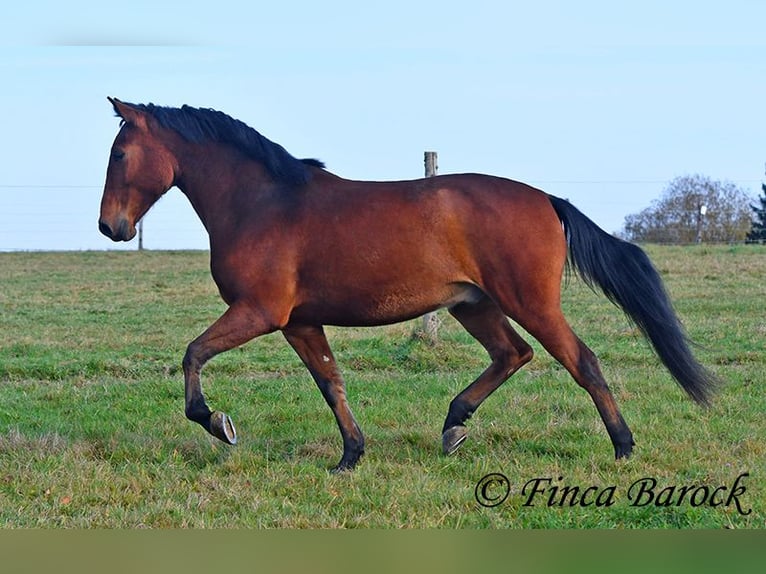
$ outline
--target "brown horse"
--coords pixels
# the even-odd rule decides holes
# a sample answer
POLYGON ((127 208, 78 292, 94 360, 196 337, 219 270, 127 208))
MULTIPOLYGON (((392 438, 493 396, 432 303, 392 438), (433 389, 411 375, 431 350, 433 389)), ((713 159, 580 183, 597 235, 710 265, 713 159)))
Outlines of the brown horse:
POLYGON ((567 202, 523 184, 498 177, 474 174, 448 175, 414 181, 376 182, 349 181, 332 174, 318 160, 300 160, 241 122, 215 110, 130 104, 109 98, 122 124, 111 150, 98 228, 115 242, 133 239, 136 223, 165 192, 175 185, 187 196, 209 234, 212 275, 229 309, 188 347, 183 362, 186 416, 226 443, 236 443, 234 424, 226 414, 209 410, 201 389, 200 370, 211 357, 279 329, 306 365, 335 416, 343 441, 343 455, 335 470, 353 469, 364 450, 364 439, 347 402, 344 383, 323 331, 323 325, 372 326, 407 320, 444 307, 486 348, 492 364, 450 403, 442 433, 442 451, 452 454, 466 438, 465 424, 482 402, 517 370, 532 359, 533 351, 506 319, 511 317, 546 348, 590 395, 606 427, 617 458, 630 456, 634 442, 592 352, 572 331, 560 309, 560 289, 564 267, 569 261, 590 286, 597 286, 639 326, 675 379, 697 403, 707 403, 717 380, 693 358, 684 333, 658 275, 643 250, 608 235, 567 202))

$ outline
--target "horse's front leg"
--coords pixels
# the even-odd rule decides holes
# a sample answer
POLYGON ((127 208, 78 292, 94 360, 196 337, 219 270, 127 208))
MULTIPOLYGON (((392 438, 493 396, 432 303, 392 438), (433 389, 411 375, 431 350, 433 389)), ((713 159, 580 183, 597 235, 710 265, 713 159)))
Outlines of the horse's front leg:
POLYGON ((343 441, 343 456, 332 472, 336 472, 353 469, 364 452, 364 437, 351 411, 346 398, 345 384, 338 369, 323 330, 322 326, 291 326, 283 329, 283 334, 307 367, 335 416, 343 441))
POLYGON ((236 430, 229 416, 219 411, 211 411, 207 405, 201 387, 200 372, 205 363, 216 355, 241 345, 258 336, 274 330, 260 313, 248 306, 234 304, 222 316, 201 335, 189 344, 183 360, 183 368, 185 380, 185 410, 187 418, 200 424, 212 435, 228 444, 236 444, 236 430))

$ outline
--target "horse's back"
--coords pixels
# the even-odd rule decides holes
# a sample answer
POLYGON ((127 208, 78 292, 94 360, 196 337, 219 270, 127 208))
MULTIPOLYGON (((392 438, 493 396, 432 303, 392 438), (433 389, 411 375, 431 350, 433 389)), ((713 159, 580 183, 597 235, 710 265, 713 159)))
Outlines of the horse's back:
POLYGON ((516 290, 531 277, 552 278, 557 286, 566 253, 561 226, 547 196, 534 188, 507 179, 471 174, 458 174, 411 181, 380 183, 334 181, 332 187, 315 190, 300 214, 303 232, 296 273, 299 284, 294 318, 318 317, 327 324, 372 324, 406 319, 437 308, 477 299, 484 292, 490 294, 496 290, 516 290))
POLYGON ((338 222, 352 225, 355 220, 373 223, 373 219, 388 227, 396 221, 409 224, 421 232, 421 226, 428 226, 436 235, 444 231, 443 226, 460 224, 464 230, 488 230, 503 228, 503 235, 522 238, 541 233, 554 233, 560 224, 547 195, 543 192, 526 184, 501 177, 471 173, 442 175, 423 179, 383 182, 349 181, 332 176, 331 183, 319 183, 320 197, 325 195, 324 208, 335 213, 334 217, 338 222))

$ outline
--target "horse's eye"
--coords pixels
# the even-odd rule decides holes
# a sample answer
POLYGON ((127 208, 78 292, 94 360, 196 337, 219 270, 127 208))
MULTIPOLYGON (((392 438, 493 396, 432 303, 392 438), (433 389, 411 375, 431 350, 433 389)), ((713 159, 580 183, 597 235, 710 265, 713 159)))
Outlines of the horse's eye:
POLYGON ((112 159, 115 161, 119 161, 123 159, 126 153, 122 150, 113 150, 112 155, 112 159))

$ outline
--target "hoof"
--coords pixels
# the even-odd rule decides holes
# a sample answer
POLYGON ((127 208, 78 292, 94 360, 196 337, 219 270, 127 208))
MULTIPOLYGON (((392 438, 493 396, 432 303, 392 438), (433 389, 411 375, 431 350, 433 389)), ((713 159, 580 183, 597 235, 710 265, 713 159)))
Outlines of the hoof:
POLYGON ((356 455, 350 456, 347 458, 345 455, 338 464, 330 470, 330 474, 338 474, 353 471, 360 459, 363 453, 363 452, 356 455))
POLYGON ((443 453, 446 455, 452 455, 460 447, 467 437, 467 430, 465 426, 461 425, 456 425, 443 432, 442 439, 442 443, 443 453))
POLYGON ((237 441, 236 432, 234 425, 230 417, 224 413, 217 411, 212 413, 210 420, 210 434, 227 444, 235 445, 237 441))
POLYGON ((628 459, 632 454, 633 447, 635 444, 632 439, 630 442, 620 445, 615 445, 615 460, 628 459))

